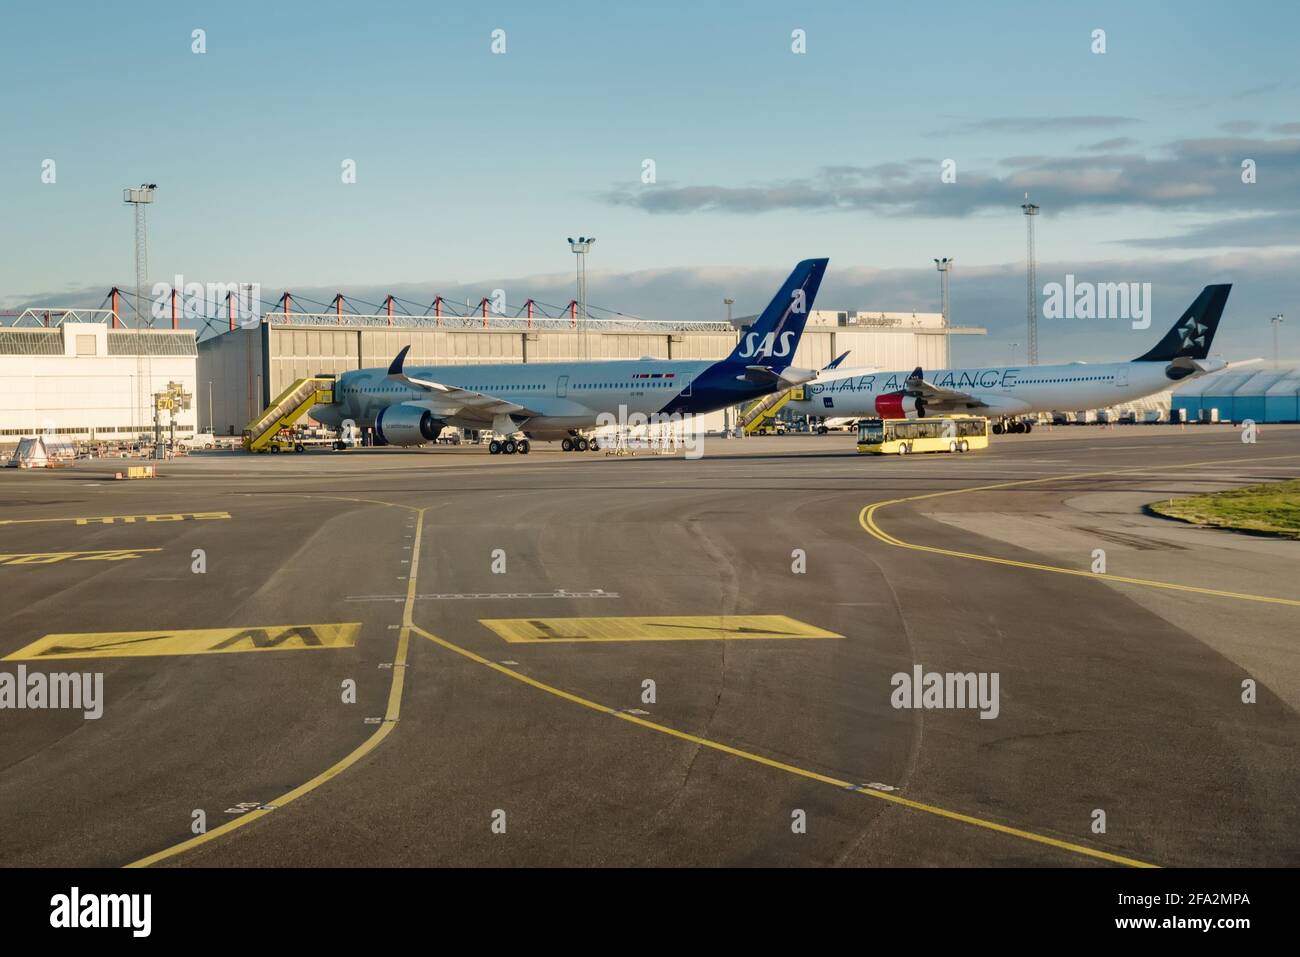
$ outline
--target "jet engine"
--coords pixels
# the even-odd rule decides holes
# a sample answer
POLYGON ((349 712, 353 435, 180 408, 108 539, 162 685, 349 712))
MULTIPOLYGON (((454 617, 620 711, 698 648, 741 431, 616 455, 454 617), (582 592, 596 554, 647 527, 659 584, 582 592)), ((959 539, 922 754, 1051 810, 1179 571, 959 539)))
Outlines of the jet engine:
POLYGON ((878 416, 883 419, 898 419, 917 418, 925 416, 925 403, 920 399, 906 395, 902 391, 882 394, 875 399, 875 409, 878 416))
POLYGON ((444 425, 443 421, 435 417, 430 410, 418 405, 405 403, 386 407, 380 411, 375 423, 375 433, 383 443, 399 446, 415 446, 434 441, 440 433, 444 425))

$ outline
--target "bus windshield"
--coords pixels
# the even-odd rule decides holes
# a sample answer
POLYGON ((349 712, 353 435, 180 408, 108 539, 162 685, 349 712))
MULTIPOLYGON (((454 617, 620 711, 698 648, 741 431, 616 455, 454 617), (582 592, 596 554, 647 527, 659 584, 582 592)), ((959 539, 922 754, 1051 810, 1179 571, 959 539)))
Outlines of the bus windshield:
POLYGON ((859 422, 858 435, 858 442, 868 444, 878 444, 884 441, 884 422, 879 419, 867 419, 859 422))

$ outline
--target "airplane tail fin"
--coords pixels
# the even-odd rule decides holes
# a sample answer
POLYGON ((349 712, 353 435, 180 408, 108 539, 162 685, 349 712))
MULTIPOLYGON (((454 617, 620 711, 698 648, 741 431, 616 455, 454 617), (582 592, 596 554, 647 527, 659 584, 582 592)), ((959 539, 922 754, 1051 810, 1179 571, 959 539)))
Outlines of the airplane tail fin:
POLYGON ((839 367, 845 358, 850 354, 850 350, 842 353, 835 358, 823 368, 823 371, 833 370, 839 367))
POLYGON ((1203 359, 1207 357, 1231 289, 1231 284, 1207 285, 1194 302, 1154 348, 1132 361, 1143 362, 1170 362, 1176 359, 1203 359))
POLYGON ((768 364, 778 367, 788 366, 793 358, 828 263, 828 258, 803 260, 795 268, 757 320, 742 334, 739 342, 726 361, 746 365, 761 365, 768 364))
POLYGON ((410 350, 410 344, 400 350, 390 365, 388 375, 394 377, 404 375, 403 368, 406 357, 410 350))

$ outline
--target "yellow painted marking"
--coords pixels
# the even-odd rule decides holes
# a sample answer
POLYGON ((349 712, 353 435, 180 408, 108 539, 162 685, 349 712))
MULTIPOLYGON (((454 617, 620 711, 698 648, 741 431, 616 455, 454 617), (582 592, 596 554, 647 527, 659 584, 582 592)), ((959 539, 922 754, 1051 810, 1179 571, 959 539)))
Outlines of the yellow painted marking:
MULTIPOLYGON (((875 503, 866 506, 859 512, 859 523, 866 532, 882 542, 896 547, 1007 566, 1162 589, 1200 594, 1216 597, 1300 607, 1300 600, 1296 599, 1246 593, 1103 573, 1096 573, 1088 570, 1021 561, 976 553, 906 542, 881 529, 875 519, 875 512, 886 507, 933 498, 1084 478, 1188 468, 1221 464, 1240 464, 1238 460, 1213 460, 1166 466, 1142 467, 1085 473, 1074 473, 1029 480, 1015 481, 975 487, 946 490, 875 503)), ((1300 457, 1296 455, 1284 455, 1250 460, 1265 461, 1300 457)))
POLYGON ((651 616, 505 619, 480 619, 481 623, 510 643, 657 641, 840 638, 844 636, 780 615, 744 615, 740 616, 651 616))
MULTIPOLYGON (((342 759, 308 781, 268 802, 264 806, 241 815, 213 829, 125 865, 130 868, 143 868, 186 852, 225 835, 289 804, 323 785, 354 765, 377 748, 392 731, 399 719, 412 623, 412 613, 415 599, 421 538, 426 508, 412 509, 417 515, 412 550, 411 569, 403 615, 403 625, 399 634, 384 722, 361 744, 342 759)), ((392 507, 392 503, 378 503, 392 507)))
POLYGON ((80 526, 96 524, 109 525, 122 524, 174 522, 178 521, 231 519, 230 513, 223 511, 201 512, 83 517, 64 517, 25 519, 12 519, 0 520, 0 525, 71 523, 80 526))
POLYGON ((150 657, 354 647, 361 623, 340 624, 280 625, 256 627, 124 632, 50 634, 8 656, 4 660, 27 660, 63 658, 150 657))
POLYGON ((146 553, 162 551, 161 547, 140 549, 75 550, 41 553, 20 553, 0 554, 0 566, 25 565, 43 565, 69 561, 116 561, 137 558, 146 553))
POLYGON ((410 630, 452 652, 536 689, 589 709, 693 744, 804 778, 847 790, 852 789, 855 793, 930 814, 1096 859, 1127 866, 1148 868, 1156 865, 1091 847, 1054 838, 884 792, 858 786, 854 783, 816 772, 692 734, 615 709, 544 683, 430 633, 417 625, 410 630))

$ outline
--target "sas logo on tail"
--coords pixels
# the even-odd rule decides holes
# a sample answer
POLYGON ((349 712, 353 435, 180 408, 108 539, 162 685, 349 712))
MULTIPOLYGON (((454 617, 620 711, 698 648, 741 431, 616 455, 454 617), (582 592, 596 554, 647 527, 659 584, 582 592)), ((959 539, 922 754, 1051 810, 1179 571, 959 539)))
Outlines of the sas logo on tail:
POLYGON ((744 346, 738 355, 743 358, 766 357, 785 357, 790 355, 792 341, 796 334, 792 331, 787 331, 779 334, 772 332, 762 335, 752 332, 745 335, 744 346))

